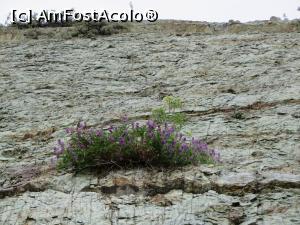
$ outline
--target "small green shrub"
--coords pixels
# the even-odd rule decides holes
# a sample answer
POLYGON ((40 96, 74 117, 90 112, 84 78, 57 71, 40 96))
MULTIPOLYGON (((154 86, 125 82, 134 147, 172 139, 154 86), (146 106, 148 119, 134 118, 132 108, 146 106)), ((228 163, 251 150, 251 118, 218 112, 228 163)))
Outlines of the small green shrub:
POLYGON ((115 34, 127 29, 125 25, 120 24, 116 23, 100 22, 83 22, 79 23, 75 23, 73 26, 72 36, 75 37, 90 37, 88 38, 94 37, 98 35, 110 35, 115 34))
POLYGON ((179 131, 185 123, 186 121, 186 117, 184 113, 176 112, 176 110, 182 108, 183 104, 183 102, 180 98, 171 96, 167 96, 163 98, 164 106, 153 110, 152 113, 152 119, 157 123, 161 124, 166 123, 170 123, 174 124, 175 128, 179 131), (168 112, 165 111, 167 110, 168 112))
POLYGON ((179 97, 167 96, 163 98, 163 101, 166 106, 167 106, 169 113, 172 112, 173 112, 177 109, 182 108, 183 104, 183 102, 179 97))
POLYGON ((156 122, 160 124, 164 124, 163 123, 167 122, 168 118, 168 115, 163 107, 162 107, 152 110, 152 114, 151 116, 155 122, 156 122))
POLYGON ((9 24, 9 27, 18 30, 24 30, 24 36, 31 39, 38 39, 42 32, 41 33, 42 29, 45 37, 51 38, 55 36, 60 38, 67 39, 74 37, 85 38, 94 38, 99 35, 111 35, 115 34, 129 30, 129 26, 127 23, 102 21, 100 22, 97 21, 83 22, 70 21, 66 22, 57 22, 39 23, 34 17, 31 24, 25 23, 20 23, 20 22, 13 24, 9 24))
POLYGON ((233 112, 235 113, 231 116, 236 119, 241 120, 245 119, 245 117, 243 113, 241 112, 235 111, 237 112, 233 112))

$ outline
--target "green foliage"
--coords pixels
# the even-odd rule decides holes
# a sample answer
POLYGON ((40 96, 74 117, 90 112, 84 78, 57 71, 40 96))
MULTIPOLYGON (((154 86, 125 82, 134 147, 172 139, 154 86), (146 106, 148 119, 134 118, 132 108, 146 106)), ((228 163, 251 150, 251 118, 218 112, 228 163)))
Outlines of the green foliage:
POLYGON ((163 98, 163 101, 165 105, 168 109, 169 113, 172 112, 173 112, 177 109, 182 108, 183 104, 183 102, 179 97, 167 96, 163 98))
POLYGON ((123 30, 127 29, 125 25, 116 23, 100 22, 82 22, 80 23, 74 23, 72 33, 72 37, 89 37, 87 38, 95 37, 98 35, 110 35, 118 33, 123 30))
POLYGON ((162 124, 168 121, 168 115, 163 107, 159 107, 161 108, 157 108, 153 110, 152 109, 152 114, 151 116, 155 122, 160 123, 158 124, 162 124))
POLYGON ((233 115, 231 116, 236 119, 241 120, 245 119, 245 117, 243 113, 238 111, 235 111, 233 115))
POLYGON ((168 116, 168 120, 172 123, 175 124, 176 128, 181 129, 182 127, 185 123, 187 119, 186 118, 185 114, 177 112, 178 113, 174 113, 168 116))
POLYGON ((213 163, 219 160, 219 153, 213 149, 209 149, 205 143, 198 139, 193 138, 189 140, 182 134, 176 131, 174 127, 166 124, 162 126, 149 119, 146 124, 142 125, 138 123, 132 123, 131 125, 124 123, 117 127, 112 126, 108 129, 98 129, 100 130, 89 129, 84 125, 80 124, 75 128, 68 128, 67 132, 71 137, 67 146, 62 140, 58 140, 58 145, 54 149, 55 158, 59 160, 57 164, 59 169, 64 169, 71 168, 75 170, 80 170, 91 167, 108 168, 118 167, 120 168, 138 165, 165 166, 163 167, 176 166, 182 166, 190 164, 207 163, 213 163))
POLYGON ((169 96, 164 99, 165 106, 170 111, 167 113, 165 108, 161 107, 153 110, 152 113, 153 120, 148 120, 145 124, 141 125, 137 122, 129 124, 127 117, 122 118, 122 123, 119 127, 110 126, 109 128, 96 130, 87 128, 85 123, 79 123, 76 128, 67 128, 66 131, 71 137, 66 147, 62 140, 58 140, 58 146, 54 147, 55 160, 59 160, 57 166, 61 169, 71 168, 76 170, 80 170, 91 167, 106 168, 140 166, 146 165, 167 167, 172 166, 182 166, 190 164, 207 163, 212 163, 220 161, 220 153, 214 149, 209 149, 206 143, 199 139, 190 136, 189 140, 183 133, 180 133, 179 130, 186 120, 185 114, 174 111, 183 106, 183 100, 169 96))
POLYGON ((18 30, 24 30, 24 37, 31 39, 38 39, 42 33, 44 37, 51 38, 55 36, 56 37, 65 39, 69 39, 73 37, 86 38, 94 38, 99 35, 111 35, 115 34, 129 30, 129 26, 128 23, 115 22, 99 21, 94 21, 86 22, 88 21, 76 22, 77 21, 60 22, 52 21, 54 22, 41 23, 37 21, 34 16, 31 24, 25 23, 21 23, 19 22, 14 24, 10 24, 9 27, 14 28, 18 30))
POLYGON ((167 96, 163 99, 164 106, 153 110, 151 116, 154 121, 160 124, 169 123, 170 123, 174 124, 177 130, 181 129, 182 127, 185 123, 187 119, 185 114, 180 112, 175 112, 175 110, 182 108, 183 104, 183 102, 179 97, 167 96), (168 110, 168 112, 165 111, 168 110))

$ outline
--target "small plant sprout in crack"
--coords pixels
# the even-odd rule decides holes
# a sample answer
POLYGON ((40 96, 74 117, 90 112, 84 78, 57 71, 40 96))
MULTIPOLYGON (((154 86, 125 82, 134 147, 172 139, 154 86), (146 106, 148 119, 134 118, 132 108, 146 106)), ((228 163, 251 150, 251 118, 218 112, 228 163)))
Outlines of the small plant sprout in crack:
POLYGON ((235 111, 233 115, 231 116, 236 119, 241 120, 245 119, 245 117, 243 113, 238 111, 235 111))
POLYGON ((152 116, 151 116, 154 121, 159 124, 168 123, 172 123, 177 130, 180 130, 185 123, 187 119, 185 114, 180 112, 176 112, 176 110, 180 110, 183 106, 183 102, 180 98, 171 96, 167 96, 163 98, 164 107, 162 107, 152 110, 152 116))
POLYGON ((173 112, 174 113, 176 109, 178 109, 182 108, 183 104, 183 102, 180 98, 171 96, 167 96, 163 98, 163 101, 166 106, 167 106, 169 114, 171 112, 173 112))

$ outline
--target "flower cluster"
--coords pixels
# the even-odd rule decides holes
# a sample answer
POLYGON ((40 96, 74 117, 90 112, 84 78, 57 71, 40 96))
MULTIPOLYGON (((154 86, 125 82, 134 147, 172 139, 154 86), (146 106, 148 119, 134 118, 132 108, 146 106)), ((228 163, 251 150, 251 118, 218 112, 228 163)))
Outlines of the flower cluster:
POLYGON ((106 129, 97 129, 87 128, 86 124, 82 122, 78 124, 76 128, 67 128, 66 133, 71 136, 67 146, 62 140, 58 140, 58 144, 54 149, 55 161, 59 159, 58 163, 62 167, 71 167, 74 169, 81 169, 86 167, 95 166, 99 167, 116 166, 146 165, 159 166, 181 166, 189 164, 206 163, 212 163, 220 161, 220 153, 216 150, 208 148, 207 144, 199 139, 193 138, 189 139, 176 130, 174 126, 167 123, 160 125, 149 119, 145 124, 141 125, 137 122, 129 124, 126 118, 124 118, 123 124, 119 126, 111 126, 106 129))

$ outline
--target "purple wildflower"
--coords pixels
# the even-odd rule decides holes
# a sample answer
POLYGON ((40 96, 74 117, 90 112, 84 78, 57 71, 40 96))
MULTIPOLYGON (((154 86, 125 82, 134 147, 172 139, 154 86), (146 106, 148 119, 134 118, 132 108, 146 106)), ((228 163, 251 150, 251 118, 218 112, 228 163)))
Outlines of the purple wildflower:
POLYGON ((168 124, 166 122, 164 125, 165 129, 169 128, 168 127, 168 124))
POLYGON ((54 149, 54 154, 57 156, 61 155, 64 151, 65 150, 64 143, 60 138, 58 141, 58 146, 55 146, 54 149))
POLYGON ((64 148, 64 143, 60 138, 58 141, 58 145, 62 147, 61 148, 65 149, 64 148))
POLYGON ((169 132, 172 133, 176 130, 175 129, 172 125, 169 129, 169 132))
POLYGON ((171 144, 172 147, 173 145, 173 148, 176 144, 176 140, 173 140, 171 144))
POLYGON ((57 156, 61 155, 64 151, 65 150, 64 143, 59 140, 59 145, 54 147, 54 154, 57 156))
POLYGON ((74 131, 74 129, 72 128, 66 128, 65 131, 67 134, 72 134, 74 131))
POLYGON ((154 137, 154 133, 151 131, 152 132, 148 132, 148 137, 151 139, 155 138, 154 137))
POLYGON ((58 156, 63 153, 64 148, 63 150, 59 145, 59 147, 55 146, 54 149, 54 153, 57 157, 58 156))
POLYGON ((212 149, 211 151, 211 155, 214 160, 218 162, 220 162, 220 152, 216 151, 218 150, 212 149))
POLYGON ((150 129, 154 129, 155 128, 155 124, 153 120, 148 120, 147 123, 148 128, 150 129))
POLYGON ((86 127, 86 123, 82 121, 80 123, 79 121, 78 128, 81 129, 85 129, 86 127))
POLYGON ((188 145, 185 143, 183 143, 180 148, 180 152, 184 152, 188 150, 188 145))
POLYGON ((181 140, 183 138, 183 134, 181 133, 179 133, 179 139, 181 140))
POLYGON ((121 146, 125 145, 125 138, 123 137, 121 137, 119 141, 119 143, 121 146))
POLYGON ((112 133, 114 129, 115 128, 111 125, 108 129, 109 132, 112 133))
POLYGON ((114 137, 113 136, 109 136, 109 140, 110 142, 114 142, 114 137))
MULTIPOLYGON (((182 164, 194 163, 200 160, 199 155, 201 154, 205 154, 215 161, 220 161, 220 153, 214 149, 209 149, 207 144, 200 139, 194 138, 186 138, 183 134, 176 131, 175 127, 171 124, 166 123, 163 125, 156 124, 154 120, 148 120, 146 124, 140 125, 138 122, 129 124, 124 124, 119 127, 115 127, 111 126, 106 130, 101 129, 97 130, 91 129, 87 129, 85 122, 80 122, 76 128, 67 128, 66 131, 69 135, 75 133, 70 142, 66 146, 63 140, 58 140, 58 143, 54 149, 54 157, 50 160, 55 162, 58 158, 66 156, 69 161, 70 165, 77 166, 78 157, 87 154, 91 154, 91 157, 86 157, 89 159, 101 159, 102 155, 94 155, 97 154, 103 154, 102 153, 95 151, 95 153, 86 150, 91 146, 95 145, 94 141, 99 140, 97 144, 110 146, 115 145, 119 146, 119 150, 129 147, 134 157, 137 156, 141 157, 142 161, 148 160, 150 164, 152 161, 159 160, 162 153, 170 157, 170 163, 184 163, 182 164), (139 151, 145 149, 145 154, 139 151), (149 155, 151 158, 147 158, 149 155)), ((116 160, 129 160, 129 156, 122 159, 122 153, 116 154, 111 154, 116 160)), ((123 122, 127 121, 128 117, 123 117, 123 122)), ((107 146, 99 146, 104 148, 107 146)), ((107 156, 102 156, 106 159, 107 156)))
POLYGON ((103 131, 101 130, 97 130, 96 132, 96 136, 101 137, 103 135, 103 131))

